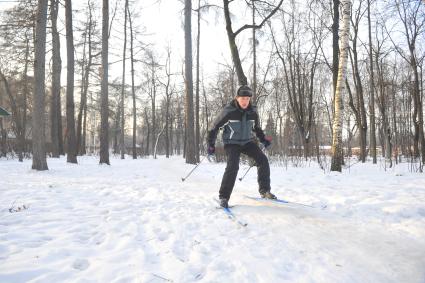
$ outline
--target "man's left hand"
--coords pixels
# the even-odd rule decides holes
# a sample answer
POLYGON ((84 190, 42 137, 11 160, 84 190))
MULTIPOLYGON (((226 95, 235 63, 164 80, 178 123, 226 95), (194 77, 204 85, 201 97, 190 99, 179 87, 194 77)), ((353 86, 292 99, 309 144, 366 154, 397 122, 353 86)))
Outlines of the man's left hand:
POLYGON ((263 146, 264 144, 265 149, 269 149, 267 148, 271 146, 272 137, 270 136, 266 136, 262 142, 263 146))

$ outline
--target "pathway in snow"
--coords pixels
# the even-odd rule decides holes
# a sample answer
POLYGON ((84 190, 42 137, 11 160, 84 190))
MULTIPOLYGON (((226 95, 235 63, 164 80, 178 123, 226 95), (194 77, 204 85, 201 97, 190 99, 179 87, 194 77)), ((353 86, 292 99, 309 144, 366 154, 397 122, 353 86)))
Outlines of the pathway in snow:
POLYGON ((425 184, 423 175, 363 169, 342 174, 324 174, 316 168, 293 168, 286 171, 281 168, 272 168, 272 180, 275 193, 293 201, 319 206, 325 203, 329 206, 324 210, 259 202, 243 197, 247 195, 256 196, 255 172, 251 172, 245 181, 237 183, 231 201, 234 213, 249 224, 244 228, 229 220, 213 201, 220 182, 224 164, 204 164, 183 184, 180 178, 192 168, 180 158, 152 160, 112 160, 112 166, 99 166, 95 158, 82 158, 79 165, 66 164, 64 160, 49 160, 50 171, 36 172, 30 170, 30 161, 19 164, 14 161, 0 161, 0 282, 404 282, 425 283, 425 184), (12 214, 8 211, 13 202, 15 208, 28 208, 12 214))

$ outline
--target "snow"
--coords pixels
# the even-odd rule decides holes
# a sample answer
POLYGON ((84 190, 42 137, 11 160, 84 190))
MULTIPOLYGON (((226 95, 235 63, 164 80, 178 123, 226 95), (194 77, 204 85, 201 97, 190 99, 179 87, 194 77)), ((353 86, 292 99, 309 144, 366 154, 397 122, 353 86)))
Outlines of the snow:
MULTIPOLYGON (((30 169, 32 161, 0 160, 0 282, 262 282, 392 282, 425 283, 425 179, 423 174, 408 172, 408 165, 399 165, 394 169, 384 171, 381 166, 369 164, 356 164, 342 173, 324 172, 312 164, 303 168, 271 166, 272 192, 284 199, 314 206, 286 205, 252 200, 244 196, 258 196, 255 170, 251 170, 241 183, 237 180, 230 203, 237 218, 249 224, 243 228, 217 208, 215 201, 225 164, 202 163, 184 183, 180 180, 193 168, 180 157, 165 158, 161 156, 157 159, 125 159, 111 158, 112 166, 99 165, 96 157, 80 157, 78 165, 67 164, 65 159, 48 159, 49 171, 39 172, 30 169)), ((240 176, 247 169, 247 165, 240 164, 240 176)))

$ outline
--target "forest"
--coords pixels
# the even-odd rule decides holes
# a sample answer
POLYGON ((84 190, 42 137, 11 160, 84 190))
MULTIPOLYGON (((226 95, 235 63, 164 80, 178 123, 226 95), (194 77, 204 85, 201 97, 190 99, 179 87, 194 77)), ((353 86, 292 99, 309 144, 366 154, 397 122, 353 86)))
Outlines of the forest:
MULTIPOLYGON (((189 164, 197 164, 206 153, 205 140, 211 123, 224 106, 231 101, 239 85, 249 85, 254 93, 252 101, 259 109, 262 129, 274 139, 267 155, 274 162, 301 166, 310 161, 317 162, 323 170, 341 171, 347 161, 353 159, 360 163, 371 163, 391 167, 399 163, 408 163, 412 172, 422 172, 425 163, 424 112, 425 4, 420 0, 309 0, 305 1, 285 0, 196 0, 139 1, 135 0, 37 0, 0 1, 0 150, 0 157, 22 160, 32 158, 34 170, 48 170, 47 157, 56 158, 66 154, 67 162, 76 163, 80 155, 98 155, 100 163, 110 164, 109 154, 135 159, 160 156, 182 155, 189 164), (143 17, 148 2, 160 18, 165 5, 176 7, 174 13, 180 22, 162 22, 167 28, 178 30, 181 40, 166 44, 152 39, 148 21, 151 17, 143 17), (223 56, 210 60, 204 41, 215 36, 208 33, 212 25, 220 31, 224 40, 211 48, 223 48, 223 56)), ((218 145, 217 161, 225 157, 218 145)))

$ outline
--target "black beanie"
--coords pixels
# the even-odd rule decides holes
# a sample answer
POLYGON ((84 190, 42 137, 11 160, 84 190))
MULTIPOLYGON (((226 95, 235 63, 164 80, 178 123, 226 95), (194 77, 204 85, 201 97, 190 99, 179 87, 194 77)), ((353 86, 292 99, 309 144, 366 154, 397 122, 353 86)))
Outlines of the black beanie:
POLYGON ((237 96, 244 97, 252 97, 252 91, 250 87, 246 85, 242 85, 244 86, 240 86, 237 91, 237 96))

